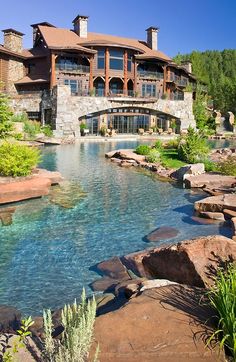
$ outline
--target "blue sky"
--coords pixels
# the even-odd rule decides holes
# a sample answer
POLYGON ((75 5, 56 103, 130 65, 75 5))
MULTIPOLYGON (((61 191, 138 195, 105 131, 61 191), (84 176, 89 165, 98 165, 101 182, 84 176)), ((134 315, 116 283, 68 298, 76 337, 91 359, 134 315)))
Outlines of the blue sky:
MULTIPOLYGON (((236 48, 236 0, 150 0, 146 1, 138 0, 42 0, 38 1, 30 0, 10 0, 6 1, 0 0, 1 4, 0 19, 1 29, 12 27, 26 34, 24 42, 25 47, 31 47, 31 41, 32 37, 30 24, 42 21, 48 21, 59 27, 72 28, 71 22, 77 14, 89 15, 89 31, 132 37, 145 40, 146 36, 145 29, 151 25, 160 26, 159 41, 159 49, 172 57, 179 52, 184 53, 194 50, 203 51, 209 49, 221 50, 228 48, 236 48)), ((0 43, 4 40, 1 34, 0 43)))

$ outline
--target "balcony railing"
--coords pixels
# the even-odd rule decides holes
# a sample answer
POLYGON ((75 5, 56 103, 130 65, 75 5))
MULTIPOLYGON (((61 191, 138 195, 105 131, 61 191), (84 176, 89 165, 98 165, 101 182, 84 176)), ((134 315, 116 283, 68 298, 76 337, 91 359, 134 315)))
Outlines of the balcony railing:
POLYGON ((172 100, 176 101, 180 101, 184 100, 184 93, 173 93, 169 95, 169 99, 172 100))
POLYGON ((138 75, 140 78, 159 79, 163 79, 164 77, 163 73, 155 71, 140 70, 138 71, 138 75))
POLYGON ((182 86, 186 87, 188 84, 188 79, 182 78, 177 76, 173 74, 171 74, 167 79, 168 82, 173 82, 177 84, 178 86, 182 86))
POLYGON ((56 70, 59 71, 70 73, 74 73, 78 74, 85 73, 89 73, 90 71, 90 67, 88 66, 76 64, 56 64, 56 70))

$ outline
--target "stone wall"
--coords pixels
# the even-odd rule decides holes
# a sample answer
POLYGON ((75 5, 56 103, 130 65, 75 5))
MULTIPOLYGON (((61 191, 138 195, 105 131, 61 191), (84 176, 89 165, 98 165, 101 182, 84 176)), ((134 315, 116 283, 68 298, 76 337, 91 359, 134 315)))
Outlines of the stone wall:
POLYGON ((179 119, 181 123, 181 130, 186 129, 190 126, 196 127, 196 125, 193 114, 192 109, 193 102, 191 93, 185 93, 185 98, 181 101, 176 101, 159 99, 156 101, 151 101, 149 102, 143 99, 133 98, 119 98, 93 97, 83 97, 71 96, 70 88, 68 86, 58 85, 54 94, 54 109, 57 114, 54 114, 57 134, 60 136, 72 134, 79 135, 79 120, 89 114, 97 112, 103 112, 111 108, 128 107, 135 107, 147 109, 172 116, 179 119))
POLYGON ((21 95, 11 96, 10 103, 11 106, 14 112, 14 113, 31 112, 40 112, 41 110, 41 95, 37 94, 39 95, 21 95))
POLYGON ((24 66, 22 62, 22 61, 15 59, 9 59, 8 66, 8 78, 7 89, 8 93, 15 93, 17 92, 14 84, 17 81, 23 78, 25 74, 24 66))

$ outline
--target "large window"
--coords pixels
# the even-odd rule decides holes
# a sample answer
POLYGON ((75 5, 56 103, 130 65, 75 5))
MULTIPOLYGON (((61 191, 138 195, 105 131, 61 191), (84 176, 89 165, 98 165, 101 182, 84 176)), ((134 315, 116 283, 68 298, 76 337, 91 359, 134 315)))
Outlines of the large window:
POLYGON ((72 79, 65 79, 64 82, 65 85, 69 85, 71 89, 71 93, 74 94, 78 94, 79 91, 81 91, 81 81, 76 80, 72 79))
POLYGON ((147 83, 142 85, 142 96, 145 97, 147 96, 152 97, 156 97, 156 85, 151 83, 147 83))
POLYGON ((128 55, 128 62, 127 69, 130 73, 131 70, 132 62, 132 57, 129 53, 128 55))
POLYGON ((124 55, 123 51, 114 50, 110 50, 110 69, 115 70, 123 70, 124 66, 124 55))
POLYGON ((104 69, 105 67, 105 50, 99 50, 97 54, 97 68, 100 69, 104 69))

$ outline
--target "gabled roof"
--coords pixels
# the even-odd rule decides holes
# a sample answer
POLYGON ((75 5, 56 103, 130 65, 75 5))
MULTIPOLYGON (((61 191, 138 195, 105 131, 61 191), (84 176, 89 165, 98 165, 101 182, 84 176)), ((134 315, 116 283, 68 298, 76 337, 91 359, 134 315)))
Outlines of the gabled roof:
POLYGON ((40 58, 45 57, 47 56, 47 52, 43 48, 39 47, 35 47, 35 48, 28 49, 24 49, 22 52, 23 55, 28 58, 40 58))
POLYGON ((3 53, 8 55, 11 56, 23 59, 27 58, 26 57, 23 53, 20 53, 14 52, 4 47, 4 46, 0 44, 0 53, 3 53))
POLYGON ((74 32, 70 30, 61 28, 56 28, 45 26, 39 25, 38 28, 45 42, 50 49, 65 49, 78 50, 86 53, 90 53, 92 54, 97 52, 90 49, 84 47, 79 44, 79 36, 74 32))
MULTIPOLYGON (((86 39, 78 36, 74 31, 67 29, 50 27, 41 25, 39 25, 38 28, 47 45, 51 49, 73 49, 78 50, 89 53, 95 53, 95 51, 88 48, 94 46, 105 45, 123 47, 133 49, 139 52, 146 58, 153 58, 160 59, 165 61, 169 61, 172 59, 160 51, 155 51, 149 48, 145 42, 136 39, 126 38, 110 35, 94 33, 88 33, 88 37, 86 39)), ((140 60, 142 55, 139 55, 140 60)))

